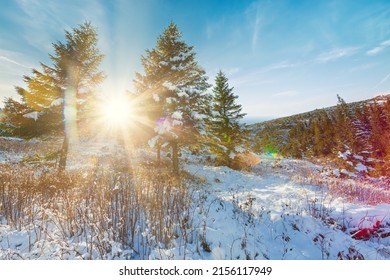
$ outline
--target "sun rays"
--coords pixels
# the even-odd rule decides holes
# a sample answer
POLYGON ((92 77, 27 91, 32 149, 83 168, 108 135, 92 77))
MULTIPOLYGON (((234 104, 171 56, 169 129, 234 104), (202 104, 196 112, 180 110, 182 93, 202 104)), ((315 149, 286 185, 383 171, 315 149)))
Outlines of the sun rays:
POLYGON ((126 96, 122 95, 120 96, 116 96, 105 101, 100 104, 100 117, 102 122, 108 126, 114 128, 124 128, 128 126, 133 122, 135 117, 134 114, 134 104, 126 96))

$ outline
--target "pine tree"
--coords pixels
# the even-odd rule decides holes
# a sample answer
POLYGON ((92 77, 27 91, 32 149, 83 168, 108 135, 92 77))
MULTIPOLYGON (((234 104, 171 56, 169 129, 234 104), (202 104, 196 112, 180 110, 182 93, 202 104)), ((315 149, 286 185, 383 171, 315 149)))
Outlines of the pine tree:
POLYGON ((214 140, 212 152, 217 155, 220 163, 234 168, 234 158, 238 148, 243 149, 242 145, 246 139, 246 132, 240 122, 246 114, 242 113, 242 106, 236 103, 238 96, 233 94, 233 88, 229 88, 228 80, 223 72, 219 71, 215 79, 215 85, 213 89, 212 104, 212 109, 209 127, 214 140))
POLYGON ((370 119, 371 117, 370 106, 366 105, 365 106, 359 107, 355 109, 355 114, 353 120, 354 142, 354 153, 360 158, 362 163, 369 168, 373 168, 373 162, 370 160, 373 148, 370 139, 372 131, 371 123, 370 119))
POLYGON ((303 122, 299 121, 289 130, 287 144, 286 143, 285 153, 287 156, 291 156, 295 158, 299 158, 299 159, 303 157, 307 147, 305 146, 304 139, 305 131, 307 131, 303 122))
POLYGON ((97 31, 88 21, 77 28, 73 28, 72 31, 65 31, 65 35, 66 43, 58 42, 53 44, 55 55, 49 55, 54 64, 52 68, 42 64, 45 72, 56 80, 63 93, 63 104, 64 124, 63 128, 64 134, 64 139, 59 161, 59 170, 65 170, 69 141, 69 137, 73 137, 72 132, 78 121, 86 115, 85 109, 87 102, 93 95, 93 89, 104 80, 104 75, 99 69, 100 64, 104 56, 102 55, 97 47, 97 42, 98 38, 97 31))
POLYGON ((263 128, 256 134, 256 141, 254 147, 253 147, 256 152, 263 153, 279 153, 283 145, 283 133, 279 127, 274 125, 265 124, 263 128))
POLYGON ((383 104, 379 104, 375 102, 369 105, 370 107, 370 120, 371 131, 369 139, 369 144, 370 142, 372 148, 371 153, 371 158, 377 159, 377 163, 375 167, 376 171, 376 175, 383 175, 387 173, 385 170, 387 169, 388 163, 385 162, 388 156, 390 139, 390 126, 388 112, 389 107, 388 101, 383 104))
POLYGON ((148 122, 153 129, 151 143, 156 144, 158 157, 160 146, 166 143, 170 145, 172 149, 172 155, 173 169, 174 173, 178 173, 178 158, 180 146, 185 145, 194 144, 199 140, 202 135, 204 127, 204 116, 207 108, 205 91, 209 86, 205 72, 198 64, 195 58, 195 53, 192 46, 188 46, 182 38, 182 35, 177 26, 171 22, 161 35, 158 37, 156 45, 152 50, 146 50, 146 56, 141 56, 141 61, 145 74, 136 73, 135 85, 139 98, 145 107, 145 113, 149 120, 148 122))
POLYGON ((387 124, 386 130, 384 131, 383 135, 384 143, 386 143, 385 146, 383 161, 382 170, 382 175, 385 176, 390 177, 390 144, 389 146, 390 140, 390 96, 388 96, 386 101, 384 105, 384 113, 386 118, 385 120, 387 124))
POLYGON ((320 119, 315 119, 313 122, 312 126, 313 128, 313 155, 317 157, 321 155, 322 150, 323 146, 323 136, 322 138, 323 132, 320 119))
POLYGON ((20 102, 8 97, 4 102, 4 108, 2 112, 2 117, 0 121, 0 128, 3 132, 2 134, 6 136, 17 136, 25 138, 30 138, 36 136, 36 127, 34 119, 25 116, 32 113, 32 109, 20 102))
POLYGON ((334 154, 336 155, 340 152, 347 150, 352 148, 353 138, 353 132, 351 128, 353 127, 352 122, 352 114, 348 105, 339 95, 337 95, 338 101, 335 112, 335 127, 336 135, 335 133, 336 143, 334 154))
POLYGON ((312 124, 313 129, 313 152, 315 157, 322 156, 327 156, 331 153, 333 142, 334 132, 332 122, 327 113, 323 108, 317 114, 312 124))
POLYGON ((53 63, 53 67, 45 64, 41 63, 42 71, 34 69, 31 76, 25 76, 23 81, 27 84, 27 88, 16 87, 17 93, 22 97, 19 106, 15 100, 6 103, 5 115, 8 116, 11 126, 14 125, 19 131, 23 129, 21 117, 26 116, 26 112, 30 113, 34 112, 37 117, 35 120, 35 135, 56 131, 62 131, 64 136, 63 146, 60 153, 59 166, 60 171, 65 169, 70 134, 77 129, 77 122, 81 121, 85 117, 87 113, 85 109, 89 99, 93 96, 93 90, 104 78, 104 74, 98 69, 103 57, 97 47, 97 31, 90 23, 86 22, 77 28, 73 28, 72 31, 65 31, 65 43, 59 42, 53 43, 54 54, 49 55, 53 63))

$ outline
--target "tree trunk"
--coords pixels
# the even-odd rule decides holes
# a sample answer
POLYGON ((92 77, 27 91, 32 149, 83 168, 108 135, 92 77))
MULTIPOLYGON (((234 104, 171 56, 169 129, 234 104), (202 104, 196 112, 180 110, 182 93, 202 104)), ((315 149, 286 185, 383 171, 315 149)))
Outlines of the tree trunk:
POLYGON ((158 140, 156 147, 157 151, 156 150, 157 154, 157 166, 160 166, 161 160, 161 146, 158 140))
POLYGON ((171 143, 172 151, 172 157, 173 171, 174 175, 178 175, 179 173, 179 166, 178 149, 178 143, 176 141, 172 141, 171 143))
POLYGON ((63 171, 65 170, 66 166, 68 150, 69 145, 68 138, 65 132, 64 139, 61 151, 60 150, 60 155, 58 167, 58 171, 62 172, 63 171))

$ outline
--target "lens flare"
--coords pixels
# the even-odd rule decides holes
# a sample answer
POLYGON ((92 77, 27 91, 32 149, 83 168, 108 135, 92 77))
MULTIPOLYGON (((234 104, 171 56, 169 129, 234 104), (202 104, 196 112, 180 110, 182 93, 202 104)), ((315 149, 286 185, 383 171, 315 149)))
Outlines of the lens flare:
POLYGON ((129 125, 133 119, 133 107, 131 102, 127 98, 120 96, 121 97, 116 97, 105 101, 101 106, 101 117, 104 123, 112 127, 121 127, 129 125))
POLYGON ((74 87, 69 86, 65 91, 64 96, 65 98, 63 111, 64 117, 65 129, 65 133, 69 143, 77 142, 78 141, 77 118, 77 108, 76 91, 74 87))
POLYGON ((271 146, 272 145, 267 145, 265 151, 265 155, 270 156, 276 158, 281 158, 282 156, 278 153, 277 149, 271 146))

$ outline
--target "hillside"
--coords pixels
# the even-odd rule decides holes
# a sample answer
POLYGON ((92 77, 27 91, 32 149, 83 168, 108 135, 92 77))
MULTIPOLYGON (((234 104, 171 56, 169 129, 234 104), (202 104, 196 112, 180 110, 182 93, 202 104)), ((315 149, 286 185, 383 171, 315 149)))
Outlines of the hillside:
MULTIPOLYGON (((253 135, 255 135, 266 127, 276 127, 280 129, 287 129, 286 133, 290 127, 300 121, 308 120, 314 116, 316 116, 320 110, 324 110, 329 113, 334 113, 337 106, 326 107, 321 109, 318 109, 293 115, 255 123, 248 126, 251 131, 253 135)), ((347 103, 349 110, 353 111, 357 108, 363 107, 365 105, 374 102, 382 102, 386 100, 390 97, 390 94, 386 95, 381 95, 370 99, 354 102, 347 103)))
POLYGON ((258 153, 271 153, 293 158, 315 161, 331 162, 346 176, 367 176, 378 177, 390 175, 390 150, 388 144, 390 140, 390 94, 367 100, 351 103, 347 103, 340 97, 337 105, 330 107, 255 124, 250 127, 252 134, 251 144, 254 151, 258 153))

